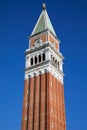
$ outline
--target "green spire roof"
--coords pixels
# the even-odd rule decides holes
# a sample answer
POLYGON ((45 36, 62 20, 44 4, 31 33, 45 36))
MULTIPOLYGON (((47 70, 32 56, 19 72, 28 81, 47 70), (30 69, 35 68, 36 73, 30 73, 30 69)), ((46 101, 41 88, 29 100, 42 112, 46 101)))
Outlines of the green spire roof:
POLYGON ((55 37, 56 37, 56 34, 52 25, 49 17, 45 8, 44 10, 42 10, 41 14, 36 24, 36 26, 35 26, 33 31, 31 35, 34 35, 43 31, 47 29, 48 29, 52 32, 55 37))

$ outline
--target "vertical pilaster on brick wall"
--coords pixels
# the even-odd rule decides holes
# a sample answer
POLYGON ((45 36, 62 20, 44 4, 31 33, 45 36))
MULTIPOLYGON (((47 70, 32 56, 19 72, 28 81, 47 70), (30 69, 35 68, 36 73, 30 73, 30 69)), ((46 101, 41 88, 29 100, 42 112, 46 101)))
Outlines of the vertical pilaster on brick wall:
POLYGON ((58 130, 59 130, 59 81, 57 79, 57 92, 56 90, 57 94, 56 92, 57 96, 57 126, 58 130))
MULTIPOLYGON (((30 78, 30 94, 29 107, 29 111, 28 124, 28 130, 32 130, 33 126, 33 110, 34 104, 33 106, 34 100, 34 82, 35 78, 30 78)), ((27 129, 26 128, 26 130, 27 130, 27 129)))
POLYGON ((55 123, 56 127, 55 125, 56 129, 57 130, 58 130, 57 123, 58 118, 57 120, 58 116, 57 118, 57 79, 55 77, 55 99, 56 103, 55 107, 56 115, 55 114, 56 118, 56 125, 55 123))
POLYGON ((65 114, 65 110, 64 97, 64 88, 62 84, 62 108, 63 112, 62 115, 63 125, 63 129, 66 130, 66 121, 65 114))
POLYGON ((54 129, 56 130, 56 98, 55 85, 55 77, 53 75, 53 90, 54 102, 53 107, 54 105, 54 129))
POLYGON ((29 112, 29 107, 30 95, 30 78, 29 76, 28 83, 27 95, 27 97, 28 95, 26 104, 27 112, 27 125, 26 123, 27 127, 26 125, 26 130, 28 130, 28 124, 29 112))
POLYGON ((50 97, 50 129, 54 129, 54 92, 53 94, 54 90, 53 79, 53 77, 50 73, 50 79, 51 77, 50 82, 50 89, 49 93, 50 97))
POLYGON ((55 87, 56 95, 56 126, 57 130, 58 130, 58 109, 57 111, 58 104, 58 100, 57 99, 58 95, 57 90, 57 79, 55 80, 56 88, 55 87))
POLYGON ((48 105, 47 106, 48 101, 47 94, 48 94, 47 81, 47 73, 45 73, 45 130, 48 128, 47 121, 48 121, 47 114, 48 116, 47 111, 48 113, 48 107, 47 109, 48 105))
POLYGON ((56 92, 57 96, 57 99, 56 97, 57 101, 57 129, 60 130, 66 130, 66 125, 65 116, 65 112, 64 99, 64 91, 63 84, 59 81, 57 79, 57 92, 56 90, 57 94, 56 92))
POLYGON ((28 80, 25 80, 24 83, 24 96, 23 105, 23 109, 22 113, 23 111, 22 116, 22 123, 21 130, 26 130, 27 128, 27 109, 26 104, 28 100, 28 96, 27 92, 28 88, 28 80))
POLYGON ((50 130, 50 121, 49 123, 50 119, 49 108, 49 80, 50 82, 49 77, 49 73, 46 74, 47 80, 47 87, 46 85, 47 89, 47 130, 50 130))
POLYGON ((60 82, 59 83, 59 130, 61 129, 61 93, 60 82))
POLYGON ((46 96, 45 98, 45 86, 46 88, 45 83, 45 74, 42 74, 41 77, 41 90, 40 103, 40 128, 41 130, 45 130, 46 129, 45 126, 45 121, 46 113, 45 109, 46 105, 45 100, 46 96))
POLYGON ((61 129, 63 130, 63 110, 64 112, 63 105, 63 87, 61 83, 61 129))
POLYGON ((35 92, 34 101, 35 99, 34 104, 34 119, 33 130, 39 130, 39 112, 40 106, 39 108, 39 103, 40 97, 39 99, 40 91, 40 83, 39 85, 40 80, 40 76, 36 76, 35 79, 35 88, 34 86, 35 91, 34 89, 35 92))
POLYGON ((63 130, 63 123, 64 125, 63 118, 63 111, 64 113, 63 104, 63 87, 61 83, 61 107, 62 113, 61 117, 62 123, 62 130, 63 130))
POLYGON ((54 117, 54 90, 53 90, 54 84, 52 83, 53 82, 53 78, 51 73, 49 73, 49 104, 48 105, 49 105, 49 110, 48 110, 48 113, 49 113, 49 130, 54 129, 54 125, 55 125, 54 120, 55 117, 54 117), (52 110, 53 109, 53 110, 52 110), (53 111, 53 112, 52 112, 53 111))

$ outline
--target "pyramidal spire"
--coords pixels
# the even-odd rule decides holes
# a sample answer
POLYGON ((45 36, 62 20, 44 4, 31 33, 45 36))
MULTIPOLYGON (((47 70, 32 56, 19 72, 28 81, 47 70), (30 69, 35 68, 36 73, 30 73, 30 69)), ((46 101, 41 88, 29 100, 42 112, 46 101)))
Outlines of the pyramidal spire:
POLYGON ((52 34, 56 37, 57 37, 51 22, 47 12, 46 10, 46 6, 44 3, 42 7, 43 7, 43 8, 40 16, 32 32, 31 36, 46 30, 49 29, 47 30, 51 31, 52 34))

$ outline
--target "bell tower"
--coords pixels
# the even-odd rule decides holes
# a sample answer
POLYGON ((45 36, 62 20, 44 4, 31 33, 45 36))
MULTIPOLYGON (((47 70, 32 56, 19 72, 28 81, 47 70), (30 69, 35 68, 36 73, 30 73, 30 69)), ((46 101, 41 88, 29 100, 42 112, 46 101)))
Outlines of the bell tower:
POLYGON ((63 73, 63 57, 61 53, 60 52, 59 45, 60 47, 60 42, 57 37, 47 12, 45 3, 44 5, 43 3, 43 8, 40 16, 29 38, 29 47, 26 51, 25 53, 26 57, 25 71, 24 88, 24 95, 23 106, 22 121, 22 125, 21 130, 66 130, 65 108, 64 103, 64 92, 63 73))

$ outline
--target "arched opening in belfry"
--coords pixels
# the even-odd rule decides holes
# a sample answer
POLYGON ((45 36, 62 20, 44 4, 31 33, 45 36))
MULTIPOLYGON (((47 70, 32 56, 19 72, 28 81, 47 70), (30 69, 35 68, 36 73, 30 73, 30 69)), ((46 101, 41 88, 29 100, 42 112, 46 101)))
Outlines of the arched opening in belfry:
POLYGON ((43 53, 43 61, 45 61, 45 53, 43 53))
POLYGON ((31 65, 33 65, 33 58, 31 58, 31 65))
POLYGON ((35 56, 35 64, 37 64, 37 56, 35 56))
POLYGON ((41 62, 41 55, 39 55, 39 62, 41 62))

